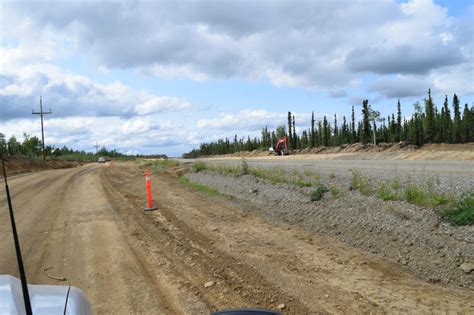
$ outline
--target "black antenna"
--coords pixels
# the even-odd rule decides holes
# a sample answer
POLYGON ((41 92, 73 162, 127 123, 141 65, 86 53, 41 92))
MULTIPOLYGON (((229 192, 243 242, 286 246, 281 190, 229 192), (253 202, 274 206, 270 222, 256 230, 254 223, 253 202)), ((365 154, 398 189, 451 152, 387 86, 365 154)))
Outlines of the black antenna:
POLYGON ((7 197, 10 217, 16 253, 18 266, 21 280, 23 295, 24 302, 27 315, 33 315, 32 311, 30 299, 28 290, 28 286, 25 272, 22 259, 19 240, 18 238, 14 216, 12 204, 8 185, 7 181, 7 177, 5 167, 5 161, 2 153, 0 156, 2 163, 3 175, 5 183, 5 186, 7 197))

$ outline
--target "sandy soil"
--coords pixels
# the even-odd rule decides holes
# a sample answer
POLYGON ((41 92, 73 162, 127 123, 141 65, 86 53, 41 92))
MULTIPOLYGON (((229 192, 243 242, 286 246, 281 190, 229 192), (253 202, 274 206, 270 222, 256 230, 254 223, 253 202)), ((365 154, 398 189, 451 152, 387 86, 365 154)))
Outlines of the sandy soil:
MULTIPOLYGON (((287 225, 265 221, 249 212, 237 201, 220 196, 210 197, 180 186, 175 172, 163 173, 152 177, 153 191, 160 211, 143 212, 145 200, 143 172, 132 162, 101 166, 92 165, 66 170, 45 171, 13 178, 10 183, 27 273, 30 283, 65 284, 44 276, 43 268, 52 267, 51 273, 67 278, 68 283, 82 288, 89 296, 96 314, 156 313, 161 314, 207 314, 210 310, 243 306, 275 308, 284 303, 284 313, 295 314, 373 312, 417 312, 428 313, 449 311, 463 313, 474 312, 473 295, 470 291, 426 283, 386 260, 354 249, 335 240, 287 225)), ((0 226, 0 273, 17 275, 14 251, 8 221, 2 220, 0 226)), ((1 217, 5 217, 7 212, 3 189, 0 188, 1 217)))
POLYGON ((415 146, 403 144, 380 144, 376 146, 371 144, 363 145, 359 143, 337 147, 322 147, 310 149, 296 150, 289 156, 275 156, 266 151, 239 152, 232 154, 217 156, 210 156, 210 158, 238 159, 245 158, 257 158, 288 160, 354 160, 411 160, 466 161, 474 161, 474 143, 458 144, 426 144, 419 148, 415 146))
MULTIPOLYGON (((84 164, 76 161, 52 160, 33 159, 28 158, 19 156, 13 157, 5 157, 6 164, 6 168, 7 176, 22 174, 37 171, 52 169, 59 169, 70 168, 78 166, 84 164)), ((0 172, 0 178, 3 178, 3 174, 4 173, 0 172)))

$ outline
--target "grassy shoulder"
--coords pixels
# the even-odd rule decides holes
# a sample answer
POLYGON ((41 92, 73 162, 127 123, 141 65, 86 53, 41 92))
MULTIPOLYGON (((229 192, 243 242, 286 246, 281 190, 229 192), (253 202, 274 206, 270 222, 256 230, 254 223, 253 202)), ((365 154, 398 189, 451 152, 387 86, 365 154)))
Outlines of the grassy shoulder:
POLYGON ((191 181, 187 178, 183 176, 179 177, 179 181, 182 185, 192 189, 206 194, 210 196, 215 196, 220 195, 220 192, 213 188, 197 183, 191 181))
POLYGON ((320 180, 320 175, 317 173, 307 171, 303 174, 296 171, 289 175, 288 173, 280 169, 274 169, 254 168, 249 166, 245 159, 242 159, 240 166, 224 166, 212 165, 202 162, 197 162, 192 165, 192 170, 196 172, 209 170, 210 171, 215 171, 224 175, 251 175, 268 181, 274 184, 283 183, 295 185, 299 187, 315 188, 309 195, 309 196, 312 201, 318 201, 322 199, 325 193, 330 191, 333 197, 337 197, 339 193, 338 189, 335 185, 331 185, 329 188, 322 184, 320 180))
MULTIPOLYGON (((167 169, 171 169, 180 166, 179 161, 170 159, 157 159, 155 160, 141 160, 137 161, 138 165, 141 169, 149 169, 153 173, 157 173, 167 169)), ((223 195, 217 190, 208 186, 201 184, 193 182, 184 176, 179 176, 178 181, 181 185, 196 191, 204 193, 210 196, 214 196, 223 195)), ((196 167, 199 168, 199 165, 196 167)))
MULTIPOLYGON (((409 182, 403 186, 399 179, 395 178, 388 182, 384 181, 374 184, 368 176, 357 170, 351 171, 350 185, 350 189, 359 191, 362 195, 369 196, 375 196, 384 201, 403 201, 423 207, 433 209, 440 214, 445 220, 454 225, 470 225, 474 224, 474 193, 469 194, 457 199, 451 195, 438 192, 435 189, 435 183, 431 180, 427 180, 423 185, 419 185, 409 182)), ((319 173, 308 171, 307 170, 302 173, 296 171, 288 172, 278 169, 270 169, 249 167, 248 163, 243 158, 240 166, 233 166, 213 165, 202 162, 197 162, 192 165, 192 170, 196 172, 205 171, 214 171, 226 175, 250 175, 267 180, 273 184, 282 183, 291 184, 300 187, 309 187, 314 189, 309 194, 309 198, 313 201, 318 201, 322 199, 326 192, 330 192, 333 198, 337 198, 340 194, 339 188, 334 183, 327 187, 321 183, 321 177, 319 173)), ((329 179, 335 179, 336 175, 330 172, 329 179)))
POLYGON ((150 169, 151 173, 156 173, 165 169, 179 166, 180 165, 179 161, 170 159, 158 159, 154 160, 137 160, 138 166, 142 169, 150 169))
POLYGON ((455 202, 451 205, 449 207, 445 208, 442 214, 445 219, 449 222, 454 225, 470 225, 474 224, 474 193, 471 193, 464 196, 459 200, 455 202))

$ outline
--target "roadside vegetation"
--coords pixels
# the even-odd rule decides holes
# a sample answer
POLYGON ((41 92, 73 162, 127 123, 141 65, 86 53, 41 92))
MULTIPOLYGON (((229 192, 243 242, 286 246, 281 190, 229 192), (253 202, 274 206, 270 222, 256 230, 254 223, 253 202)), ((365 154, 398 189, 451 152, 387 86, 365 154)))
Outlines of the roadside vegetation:
POLYGON ((452 204, 448 207, 444 209, 443 213, 443 217, 453 225, 474 225, 474 193, 470 192, 472 193, 467 194, 457 201, 452 204))
POLYGON ((288 173, 281 169, 275 168, 270 169, 249 167, 245 159, 242 159, 240 166, 234 166, 212 165, 206 163, 200 162, 193 163, 192 168, 193 171, 197 172, 206 170, 213 171, 226 175, 252 175, 258 178, 267 180, 275 184, 282 183, 292 184, 301 187, 311 187, 320 185, 320 177, 318 174, 314 174, 312 178, 299 173, 295 173, 290 177, 288 173))
MULTIPOLYGON (((32 159, 38 159, 42 158, 42 146, 41 141, 38 137, 29 135, 24 132, 22 141, 18 141, 16 137, 12 136, 7 140, 4 134, 0 132, 0 153, 9 156, 20 156, 32 159)), ((107 157, 117 159, 135 158, 120 153, 115 150, 107 150, 104 146, 96 153, 82 151, 71 149, 66 146, 58 147, 50 145, 45 145, 45 155, 48 160, 63 160, 86 161, 97 161, 99 156, 107 157)))
POLYGON ((317 186, 315 190, 314 190, 310 193, 310 197, 311 201, 318 201, 322 199, 325 193, 329 191, 329 189, 325 186, 321 184, 317 186))
POLYGON ((463 143, 474 142, 474 106, 470 106, 466 103, 463 107, 457 95, 453 95, 451 106, 446 95, 443 105, 439 107, 433 102, 430 90, 422 103, 414 102, 411 117, 405 118, 402 112, 400 101, 396 104, 396 113, 383 118, 369 103, 367 99, 362 102, 361 120, 357 121, 353 105, 350 116, 342 116, 342 120, 335 113, 333 117, 324 116, 317 121, 313 112, 307 128, 303 128, 301 134, 296 133, 295 115, 288 111, 288 124, 279 126, 274 130, 268 130, 267 126, 262 129, 260 137, 239 137, 235 135, 233 139, 225 138, 209 143, 202 143, 199 147, 183 155, 184 158, 196 158, 202 156, 229 154, 244 151, 252 151, 257 150, 266 151, 275 144, 279 137, 287 136, 290 150, 298 150, 321 147, 331 147, 359 143, 365 144, 372 143, 397 143, 401 142, 418 146, 428 143, 463 143))
POLYGON ((215 196, 220 195, 219 191, 213 188, 197 183, 191 181, 187 178, 183 176, 179 177, 179 182, 183 185, 192 189, 196 191, 202 192, 210 196, 215 196))
POLYGON ((151 173, 156 173, 163 170, 167 168, 176 167, 180 165, 179 161, 170 159, 157 159, 153 160, 138 160, 137 162, 140 168, 144 169, 149 168, 151 173))
MULTIPOLYGON (((457 199, 450 194, 437 192, 435 188, 435 180, 431 178, 426 179, 422 184, 409 181, 402 185, 401 181, 397 178, 387 181, 372 182, 370 177, 358 170, 351 170, 349 190, 355 190, 366 196, 374 196, 384 201, 404 201, 422 207, 433 209, 441 213, 443 218, 454 225, 474 224, 474 192, 457 199)), ((329 192, 333 198, 337 198, 341 195, 340 188, 334 183, 337 176, 335 172, 330 172, 327 177, 329 182, 327 186, 323 184, 319 173, 308 170, 301 172, 294 170, 289 172, 276 168, 271 169, 250 167, 244 158, 238 166, 229 166, 210 164, 202 162, 193 163, 192 168, 193 172, 211 171, 226 175, 240 176, 245 175, 251 175, 268 181, 274 184, 283 183, 312 189, 308 194, 311 201, 319 201, 329 192)))

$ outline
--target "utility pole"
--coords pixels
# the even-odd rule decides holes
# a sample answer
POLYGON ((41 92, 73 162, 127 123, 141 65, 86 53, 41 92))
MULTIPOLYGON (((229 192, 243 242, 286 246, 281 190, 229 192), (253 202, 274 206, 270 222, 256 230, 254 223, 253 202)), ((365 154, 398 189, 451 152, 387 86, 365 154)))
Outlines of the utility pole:
POLYGON ((45 160, 45 148, 44 135, 43 120, 43 116, 48 114, 52 114, 51 109, 47 112, 43 112, 42 103, 42 98, 40 95, 40 111, 38 112, 34 112, 36 111, 32 110, 32 114, 35 115, 40 115, 41 119, 41 123, 42 141, 42 150, 43 160, 45 160))
POLYGON ((94 146, 96 149, 96 153, 97 155, 98 151, 99 146, 96 140, 96 145, 94 146))

